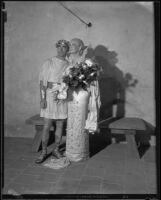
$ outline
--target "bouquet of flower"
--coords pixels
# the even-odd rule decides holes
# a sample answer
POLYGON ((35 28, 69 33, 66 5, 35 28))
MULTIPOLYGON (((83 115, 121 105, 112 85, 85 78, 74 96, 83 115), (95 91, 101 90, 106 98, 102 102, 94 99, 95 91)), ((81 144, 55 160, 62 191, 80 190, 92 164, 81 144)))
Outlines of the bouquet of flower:
POLYGON ((75 65, 75 66, 70 67, 68 71, 63 77, 63 81, 67 86, 73 90, 78 89, 76 88, 81 88, 86 89, 89 84, 93 81, 97 79, 98 75, 101 70, 101 68, 97 63, 90 59, 86 59, 85 61, 75 65))

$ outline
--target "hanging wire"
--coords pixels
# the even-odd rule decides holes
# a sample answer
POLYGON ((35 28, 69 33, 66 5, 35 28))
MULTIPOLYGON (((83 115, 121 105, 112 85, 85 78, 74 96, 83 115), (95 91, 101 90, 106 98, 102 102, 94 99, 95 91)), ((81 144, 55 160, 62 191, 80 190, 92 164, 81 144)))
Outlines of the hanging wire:
POLYGON ((78 19, 88 27, 91 27, 92 25, 92 23, 91 22, 87 23, 82 19, 78 16, 72 11, 63 4, 62 2, 58 1, 57 1, 59 4, 67 10, 78 19))

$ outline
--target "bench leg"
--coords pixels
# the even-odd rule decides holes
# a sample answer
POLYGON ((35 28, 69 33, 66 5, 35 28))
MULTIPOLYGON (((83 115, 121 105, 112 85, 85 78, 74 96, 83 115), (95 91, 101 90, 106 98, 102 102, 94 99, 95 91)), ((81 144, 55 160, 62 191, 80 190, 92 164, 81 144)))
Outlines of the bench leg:
POLYGON ((36 130, 35 136, 33 140, 32 148, 32 152, 38 152, 41 144, 42 138, 43 125, 35 125, 35 132, 36 130))
POLYGON ((128 143, 127 142, 128 152, 126 153, 131 154, 129 155, 133 158, 140 159, 140 156, 138 151, 137 146, 135 139, 135 135, 130 134, 128 135, 127 133, 126 138, 126 139, 128 143))

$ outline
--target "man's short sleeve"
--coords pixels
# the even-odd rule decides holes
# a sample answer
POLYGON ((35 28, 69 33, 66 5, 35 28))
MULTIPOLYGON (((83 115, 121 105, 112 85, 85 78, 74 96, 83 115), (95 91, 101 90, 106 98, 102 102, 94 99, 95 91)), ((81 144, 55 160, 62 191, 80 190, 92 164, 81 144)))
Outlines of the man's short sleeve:
POLYGON ((39 77, 39 84, 41 80, 42 82, 43 80, 43 85, 46 86, 47 86, 48 77, 50 72, 49 71, 49 61, 47 61, 49 60, 45 61, 40 70, 39 77))

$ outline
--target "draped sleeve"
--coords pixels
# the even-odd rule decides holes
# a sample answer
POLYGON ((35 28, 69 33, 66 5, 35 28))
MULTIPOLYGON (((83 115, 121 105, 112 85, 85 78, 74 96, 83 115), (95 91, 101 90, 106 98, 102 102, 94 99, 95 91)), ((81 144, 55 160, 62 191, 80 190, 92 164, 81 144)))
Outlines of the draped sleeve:
POLYGON ((48 60, 46 61, 45 61, 41 68, 39 75, 39 82, 42 81, 43 81, 43 85, 46 86, 47 86, 47 82, 49 77, 50 71, 50 61, 48 60))
POLYGON ((90 95, 88 107, 88 114, 85 126, 85 129, 89 130, 89 132, 95 132, 97 130, 98 126, 99 111, 101 104, 100 97, 100 93, 98 81, 93 81, 91 85, 90 83, 89 91, 90 89, 90 95))

